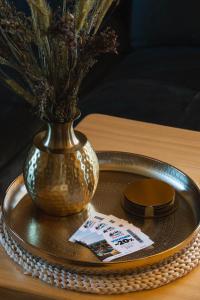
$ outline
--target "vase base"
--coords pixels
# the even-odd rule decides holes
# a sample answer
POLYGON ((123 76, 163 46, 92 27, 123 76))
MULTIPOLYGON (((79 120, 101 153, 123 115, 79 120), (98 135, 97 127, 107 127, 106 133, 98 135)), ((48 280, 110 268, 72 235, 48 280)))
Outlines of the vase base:
POLYGON ((36 210, 40 211, 42 213, 52 217, 64 217, 62 218, 75 215, 82 213, 85 210, 87 210, 88 204, 87 204, 83 207, 79 209, 73 210, 69 210, 65 211, 63 210, 56 212, 57 211, 50 212, 52 211, 46 211, 46 210, 41 208, 37 205, 36 204, 34 205, 36 210))

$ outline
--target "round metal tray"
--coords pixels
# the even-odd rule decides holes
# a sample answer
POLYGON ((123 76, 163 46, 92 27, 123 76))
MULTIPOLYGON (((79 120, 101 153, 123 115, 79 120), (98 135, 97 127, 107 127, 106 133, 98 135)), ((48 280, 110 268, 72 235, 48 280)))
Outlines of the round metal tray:
POLYGON ((200 218, 200 191, 195 183, 185 174, 176 168, 170 165, 152 158, 134 154, 117 152, 99 152, 98 155, 100 166, 100 178, 97 190, 92 202, 87 209, 80 213, 69 217, 56 218, 44 214, 35 207, 26 191, 22 176, 20 176, 10 185, 3 203, 3 216, 6 228, 15 240, 25 249, 35 255, 44 259, 53 264, 58 264, 63 266, 70 270, 76 270, 77 272, 108 273, 118 272, 144 266, 158 262, 172 255, 185 247, 193 239, 199 228, 200 218), (68 238, 77 230, 86 219, 93 211, 114 215, 120 218, 127 220, 137 226, 154 241, 154 245, 148 248, 118 259, 112 262, 103 263, 88 249, 81 245, 68 242, 68 238), (176 199, 178 206, 177 210, 172 214, 165 217, 154 219, 145 219, 136 217, 125 212, 122 205, 123 197, 123 192, 126 186, 138 178, 156 178, 164 181, 172 185, 176 191, 176 199))

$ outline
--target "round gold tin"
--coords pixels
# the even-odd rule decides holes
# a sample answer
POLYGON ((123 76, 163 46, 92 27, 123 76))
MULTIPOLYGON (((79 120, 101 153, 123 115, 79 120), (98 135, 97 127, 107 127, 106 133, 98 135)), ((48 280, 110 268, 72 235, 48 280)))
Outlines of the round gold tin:
POLYGON ((165 182, 157 179, 141 179, 129 184, 126 188, 124 192, 125 198, 123 202, 124 208, 129 212, 138 216, 146 218, 157 217, 162 217, 174 212, 177 206, 175 200, 175 191, 173 187, 165 182))
POLYGON ((13 239, 27 251, 38 257, 40 257, 52 264, 64 266, 67 270, 72 270, 77 272, 102 274, 109 273, 128 272, 134 268, 143 267, 160 261, 174 254, 187 246, 193 239, 196 235, 199 229, 200 219, 200 190, 190 177, 174 167, 158 160, 140 155, 118 152, 99 152, 98 156, 100 167, 100 178, 97 190, 91 203, 89 204, 87 209, 78 214, 66 217, 54 217, 46 215, 39 211, 34 205, 26 190, 22 176, 18 177, 11 185, 8 190, 2 206, 3 217, 6 228, 13 239), (79 244, 68 242, 69 237, 77 230, 91 213, 96 211, 108 215, 112 214, 137 226, 154 241, 154 244, 150 247, 117 259, 112 262, 102 263, 89 249, 79 244), (145 178, 152 178, 161 180, 169 184, 176 190, 175 199, 178 203, 178 207, 173 214, 160 218, 139 218, 125 211, 121 204, 124 197, 123 193, 128 183, 145 178))

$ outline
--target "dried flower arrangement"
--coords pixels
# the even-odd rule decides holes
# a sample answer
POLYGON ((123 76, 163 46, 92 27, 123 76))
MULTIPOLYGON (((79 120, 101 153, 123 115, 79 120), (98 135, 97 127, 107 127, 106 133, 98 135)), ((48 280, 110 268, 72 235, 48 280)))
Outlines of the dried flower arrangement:
POLYGON ((46 0, 27 0, 31 13, 30 18, 21 12, 17 11, 14 5, 10 4, 7 0, 0 0, 0 80, 2 80, 17 93, 28 101, 34 108, 41 118, 51 122, 64 122, 72 120, 75 117, 77 108, 77 98, 80 86, 89 69, 94 65, 99 54, 111 52, 117 53, 117 38, 115 32, 109 28, 103 31, 100 30, 100 26, 106 14, 112 5, 117 5, 117 0, 63 0, 62 6, 58 7, 55 11, 49 5, 46 0), (20 80, 16 81, 11 77, 9 68, 18 74, 20 80))

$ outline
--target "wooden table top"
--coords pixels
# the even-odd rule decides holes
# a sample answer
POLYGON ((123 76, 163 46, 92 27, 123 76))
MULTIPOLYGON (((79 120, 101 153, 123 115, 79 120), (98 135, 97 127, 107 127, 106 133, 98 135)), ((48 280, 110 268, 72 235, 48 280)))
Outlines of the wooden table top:
MULTIPOLYGON (((200 183, 200 133, 196 132, 140 122, 102 115, 95 114, 87 117, 78 125, 78 129, 86 134, 96 150, 110 150, 132 152, 147 155, 167 162, 181 169, 194 179, 197 183, 200 183)), ((160 299, 165 300, 174 300, 178 299, 187 300, 191 299, 194 300, 200 299, 200 267, 196 268, 187 276, 167 285, 155 290, 134 293, 116 296, 109 296, 93 295, 80 293, 57 289, 23 274, 20 270, 7 256, 1 248, 0 250, 0 300, 16 299, 43 300, 47 299, 66 300, 77 299, 84 300, 102 300, 109 299, 122 300, 129 299, 140 300, 146 297, 150 300, 160 299)))

